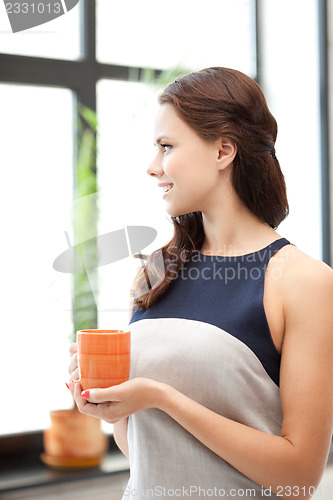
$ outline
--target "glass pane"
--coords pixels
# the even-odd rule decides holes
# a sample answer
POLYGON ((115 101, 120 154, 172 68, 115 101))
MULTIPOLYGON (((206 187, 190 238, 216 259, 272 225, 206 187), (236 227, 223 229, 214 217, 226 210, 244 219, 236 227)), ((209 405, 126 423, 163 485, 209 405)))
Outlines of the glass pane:
MULTIPOLYGON (((172 225, 167 217, 162 194, 153 179, 149 178, 146 171, 155 154, 153 131, 155 115, 157 108, 157 98, 153 90, 144 84, 102 80, 98 86, 98 112, 99 116, 98 167, 100 207, 99 233, 103 234, 121 229, 128 225, 149 226, 157 230, 157 237, 150 245, 141 250, 148 253, 169 241, 172 235, 172 225)), ((129 306, 129 290, 137 268, 141 263, 136 259, 129 257, 99 268, 99 284, 98 307, 99 328, 126 328, 128 322, 129 306)))
POLYGON ((206 3, 199 0, 170 0, 166 3, 148 0, 143 3, 136 0, 123 0, 119 2, 110 2, 110 0, 96 0, 97 10, 97 57, 101 62, 143 67, 169 68, 179 65, 191 70, 211 66, 223 66, 236 68, 250 75, 255 75, 255 33, 253 0, 210 0, 206 3))
POLYGON ((311 0, 305 3, 301 0, 295 0, 292 4, 286 0, 273 0, 262 4, 262 53, 263 87, 270 108, 278 123, 278 134, 276 149, 281 167, 285 175, 290 208, 290 214, 278 229, 279 233, 301 248, 305 252, 318 259, 322 258, 321 198, 319 93, 318 64, 318 39, 317 0, 311 0), (297 36, 295 36, 295 25, 292 19, 302 11, 302 22, 297 25, 297 36), (288 7, 290 15, 284 16, 288 7))
POLYGON ((38 57, 53 58, 69 60, 76 60, 81 56, 80 49, 80 14, 81 4, 74 4, 75 0, 62 2, 54 1, 37 0, 36 2, 6 2, 7 8, 7 13, 3 1, 0 5, 0 52, 5 53, 38 57), (21 27, 25 28, 30 25, 33 27, 19 31, 13 31, 21 27), (45 22, 42 24, 33 26, 33 22, 45 22), (35 20, 39 16, 43 16, 43 19, 35 20), (28 21, 25 20, 25 16, 29 16, 28 21), (14 16, 21 16, 19 20, 14 16), (75 5, 71 10, 71 4, 75 5), (27 13, 23 12, 27 9, 27 13))
POLYGON ((70 213, 72 193, 72 149, 73 107, 71 90, 15 85, 0 85, 0 105, 2 116, 0 127, 2 142, 0 153, 0 163, 2 167, 2 191, 0 199, 0 210, 2 215, 1 278, 3 297, 1 320, 0 377, 2 381, 2 400, 6 402, 2 409, 0 423, 0 434, 40 429, 48 426, 48 414, 51 409, 72 407, 72 398, 64 383, 67 379, 68 351, 69 338, 72 331, 71 302, 71 275, 56 272, 53 268, 53 262, 57 255, 65 250, 67 245, 64 231, 70 229, 70 213))

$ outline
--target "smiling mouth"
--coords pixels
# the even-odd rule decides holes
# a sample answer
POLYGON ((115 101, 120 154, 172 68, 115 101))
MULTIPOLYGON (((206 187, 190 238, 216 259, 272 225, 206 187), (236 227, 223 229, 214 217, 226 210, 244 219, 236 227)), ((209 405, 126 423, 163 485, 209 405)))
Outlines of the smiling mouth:
POLYGON ((173 186, 173 184, 169 184, 165 186, 163 186, 163 192, 165 193, 171 190, 173 186))

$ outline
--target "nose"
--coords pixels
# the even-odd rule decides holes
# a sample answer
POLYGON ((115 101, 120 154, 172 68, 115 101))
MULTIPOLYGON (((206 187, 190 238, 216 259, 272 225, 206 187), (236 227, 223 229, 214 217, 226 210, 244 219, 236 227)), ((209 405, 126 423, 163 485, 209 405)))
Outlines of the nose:
POLYGON ((163 175, 164 171, 160 161, 159 162, 157 156, 151 163, 147 169, 147 174, 153 177, 159 177, 163 175))

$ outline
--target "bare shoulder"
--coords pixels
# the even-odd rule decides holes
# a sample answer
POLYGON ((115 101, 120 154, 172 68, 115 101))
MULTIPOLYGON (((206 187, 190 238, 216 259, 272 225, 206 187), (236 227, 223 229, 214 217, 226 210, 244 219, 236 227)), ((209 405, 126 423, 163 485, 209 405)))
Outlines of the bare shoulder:
POLYGON ((333 286, 333 269, 322 261, 315 259, 293 245, 285 245, 277 254, 277 261, 279 261, 283 274, 285 280, 288 285, 292 285, 292 283, 307 284, 314 286, 317 286, 315 284, 333 286))
POLYGON ((280 289, 286 300, 295 303, 301 301, 303 302, 303 308, 306 304, 307 300, 311 300, 312 304, 321 300, 325 304, 333 304, 333 269, 322 261, 313 258, 293 245, 285 245, 272 259, 272 267, 276 274, 279 272, 280 279, 280 289))

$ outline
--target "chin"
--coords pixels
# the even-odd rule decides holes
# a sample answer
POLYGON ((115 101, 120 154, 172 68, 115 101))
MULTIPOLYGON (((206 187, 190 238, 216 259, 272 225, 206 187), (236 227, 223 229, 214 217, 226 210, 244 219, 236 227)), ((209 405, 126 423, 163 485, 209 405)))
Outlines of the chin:
POLYGON ((181 210, 167 209, 167 213, 172 217, 179 217, 179 216, 188 214, 193 212, 196 210, 181 210))

